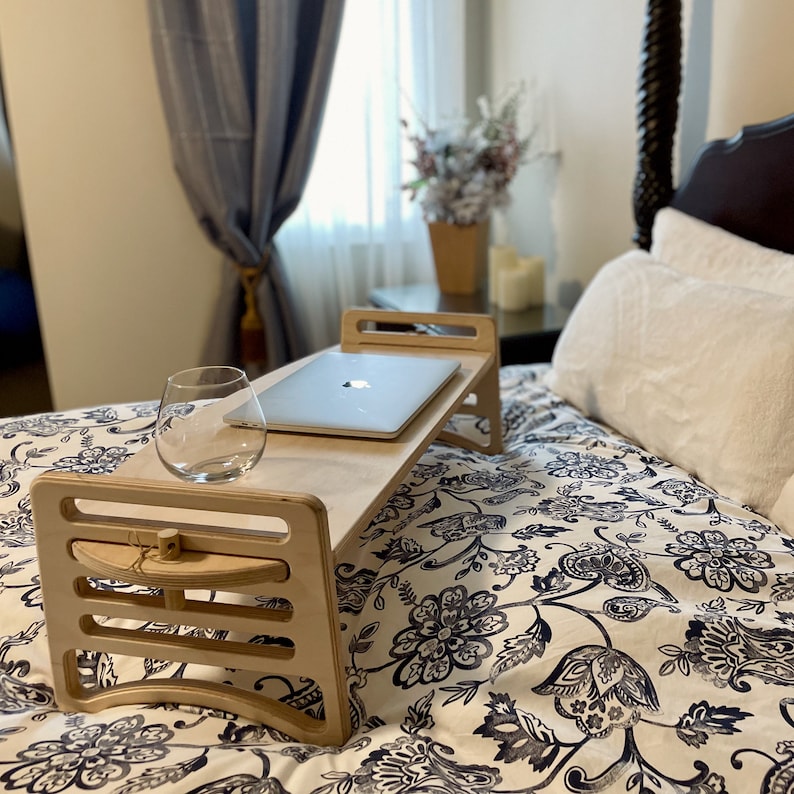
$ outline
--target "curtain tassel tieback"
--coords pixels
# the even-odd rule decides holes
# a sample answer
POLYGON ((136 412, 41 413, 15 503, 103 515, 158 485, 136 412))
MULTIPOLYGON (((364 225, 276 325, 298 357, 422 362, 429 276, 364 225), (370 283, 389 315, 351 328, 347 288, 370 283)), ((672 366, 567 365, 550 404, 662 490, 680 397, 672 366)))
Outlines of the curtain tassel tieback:
POLYGON ((268 247, 257 265, 247 266, 234 263, 241 283, 244 289, 245 311, 240 320, 240 357, 243 365, 257 365, 263 368, 267 362, 267 354, 264 325, 257 301, 256 290, 262 274, 269 260, 270 252, 268 247))

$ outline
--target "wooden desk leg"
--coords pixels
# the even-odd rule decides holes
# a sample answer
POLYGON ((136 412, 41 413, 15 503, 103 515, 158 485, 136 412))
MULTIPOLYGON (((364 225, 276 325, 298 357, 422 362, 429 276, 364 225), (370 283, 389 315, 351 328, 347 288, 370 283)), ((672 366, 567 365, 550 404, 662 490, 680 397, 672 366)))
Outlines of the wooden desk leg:
POLYGON ((503 450, 503 434, 499 385, 499 370, 500 364, 499 341, 493 317, 489 315, 461 313, 430 313, 400 312, 372 309, 350 309, 343 316, 341 331, 342 348, 364 350, 369 345, 378 345, 384 348, 402 349, 438 350, 447 353, 468 350, 492 354, 491 364, 469 395, 474 397, 474 403, 464 402, 455 413, 485 417, 489 424, 489 442, 480 444, 460 434, 442 429, 437 437, 441 441, 488 454, 497 454, 503 450), (442 325, 463 330, 468 329, 472 334, 455 334, 431 335, 406 332, 405 329, 435 325, 442 325), (374 324, 376 328, 392 328, 388 331, 372 331, 367 324, 374 324))
POLYGON ((459 409, 458 414, 484 417, 488 420, 489 430, 489 441, 482 445, 462 434, 448 430, 442 430, 439 434, 438 439, 443 442, 489 455, 501 453, 503 449, 503 433, 499 387, 499 368, 495 363, 482 379, 472 393, 475 399, 472 405, 465 404, 459 409))
POLYGON ((216 708, 262 722, 305 743, 341 746, 351 735, 350 709, 341 650, 341 635, 326 510, 317 498, 302 494, 270 493, 100 475, 46 472, 33 481, 31 493, 56 700, 60 708, 93 713, 114 705, 167 702, 216 708), (321 720, 272 698, 222 683, 222 671, 217 680, 164 678, 125 682, 97 689, 86 689, 80 679, 77 652, 86 650, 251 671, 261 675, 304 676, 316 682, 322 692, 325 716, 321 720), (275 536, 235 529, 234 517, 271 515, 283 520, 286 532, 275 536), (293 609, 259 608, 247 599, 202 599, 200 591, 209 591, 285 598, 293 609), (158 549, 158 534, 168 528, 177 528, 181 549, 178 559, 163 560, 148 551, 158 549), (177 627, 198 627, 225 632, 222 639, 146 630, 151 620, 177 627), (89 581, 99 576, 147 586, 139 592, 98 589, 89 581), (242 639, 266 633, 286 638, 284 646, 265 646, 242 639), (203 513, 228 516, 229 528, 208 528, 203 513), (151 593, 157 589, 192 592, 189 598, 175 598, 151 593), (151 507, 169 509, 168 522, 152 519, 151 507))

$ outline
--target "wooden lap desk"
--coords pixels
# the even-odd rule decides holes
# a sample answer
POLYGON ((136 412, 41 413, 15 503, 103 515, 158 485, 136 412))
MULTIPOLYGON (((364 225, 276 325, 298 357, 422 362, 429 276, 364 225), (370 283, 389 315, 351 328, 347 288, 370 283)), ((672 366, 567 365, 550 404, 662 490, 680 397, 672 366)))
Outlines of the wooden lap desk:
MULTIPOLYGON (((462 368, 396 439, 387 441, 270 432, 262 461, 239 481, 220 485, 183 484, 164 470, 151 443, 110 476, 47 472, 35 480, 31 490, 46 619, 57 703, 61 709, 95 712, 112 705, 167 702, 215 707, 267 724, 305 743, 344 744, 351 732, 334 577, 335 562, 366 526, 435 438, 489 454, 502 451, 502 435, 498 381, 498 342, 492 318, 476 315, 401 313, 354 309, 343 317, 341 349, 350 352, 406 353, 459 359, 462 368), (78 649, 243 670, 261 674, 304 676, 316 681, 323 694, 324 718, 318 719, 264 695, 208 680, 183 678, 149 679, 90 690, 81 685, 77 662, 78 649), (443 428, 456 412, 487 417, 491 435, 483 446, 443 428), (383 318, 411 327, 435 321, 473 330, 474 336, 440 336, 373 330, 383 318), (223 639, 148 631, 139 624, 148 622, 228 632, 223 639), (140 593, 95 588, 91 577, 119 580, 142 586, 140 593), (286 599, 292 609, 254 606, 251 596, 286 599), (246 640, 262 633, 285 638, 289 642, 263 646, 246 640)), ((302 361, 256 380, 257 392, 285 376, 302 361)))

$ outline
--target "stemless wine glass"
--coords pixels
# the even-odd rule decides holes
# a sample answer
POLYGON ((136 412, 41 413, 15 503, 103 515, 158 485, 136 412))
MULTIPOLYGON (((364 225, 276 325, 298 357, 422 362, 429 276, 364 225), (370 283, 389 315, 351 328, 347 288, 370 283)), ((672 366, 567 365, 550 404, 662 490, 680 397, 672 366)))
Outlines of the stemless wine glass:
POLYGON ((264 451, 267 431, 264 417, 255 393, 246 375, 242 370, 229 366, 206 366, 181 371, 168 378, 159 408, 155 430, 155 442, 158 456, 168 470, 184 480, 204 483, 230 481, 242 476, 258 462, 264 451), (232 411, 242 420, 231 423, 225 418, 232 411))

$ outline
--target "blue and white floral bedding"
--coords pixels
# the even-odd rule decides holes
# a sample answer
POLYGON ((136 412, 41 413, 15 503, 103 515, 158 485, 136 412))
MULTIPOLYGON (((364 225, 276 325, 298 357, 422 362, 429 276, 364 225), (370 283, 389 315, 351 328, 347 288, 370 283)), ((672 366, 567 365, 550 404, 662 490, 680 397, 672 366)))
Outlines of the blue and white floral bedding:
MULTIPOLYGON (((502 370, 505 453, 492 457, 434 444, 336 569, 354 734, 343 748, 300 745, 269 729, 218 711, 172 706, 112 708, 94 715, 59 712, 52 693, 28 489, 35 475, 47 469, 108 473, 151 440, 155 404, 119 406, 0 420, 0 790, 32 792, 93 791, 122 794, 145 791, 223 793, 472 792, 794 792, 794 542, 767 521, 579 414, 544 388, 541 367, 521 366, 502 370)), ((80 663, 87 683, 115 680, 114 659, 86 653, 80 663)), ((302 682, 276 680, 284 700, 317 710, 316 697, 302 682)), ((157 664, 142 665, 143 675, 163 672, 157 664)))

